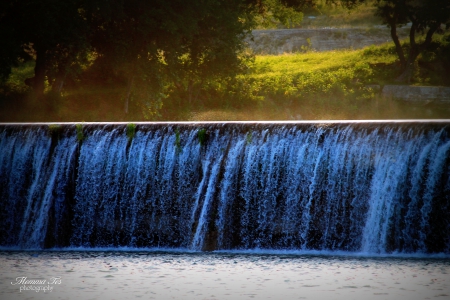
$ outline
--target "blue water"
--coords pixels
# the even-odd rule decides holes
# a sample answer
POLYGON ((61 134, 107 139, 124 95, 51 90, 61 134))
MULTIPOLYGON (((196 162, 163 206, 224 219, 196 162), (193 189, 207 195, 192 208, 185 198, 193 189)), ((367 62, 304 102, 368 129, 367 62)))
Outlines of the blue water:
POLYGON ((83 124, 83 141, 79 140, 75 124, 63 124, 57 132, 46 124, 0 125, 0 246, 24 249, 42 249, 66 247, 96 248, 101 247, 175 248, 195 250, 242 250, 260 248, 276 250, 318 250, 360 252, 376 254, 403 253, 450 253, 450 129, 448 121, 390 122, 215 123, 142 123, 137 125, 135 134, 131 139, 126 132, 126 124, 83 124), (202 131, 207 133, 203 143, 198 137, 202 131))
POLYGON ((63 124, 60 131, 51 131, 47 124, 0 124, 0 299, 359 299, 449 299, 450 293, 450 122, 442 121, 251 123, 138 123, 133 139, 126 136, 126 124, 83 124, 83 141, 78 140, 75 124, 63 124), (199 141, 199 130, 208 132, 205 143, 199 141))

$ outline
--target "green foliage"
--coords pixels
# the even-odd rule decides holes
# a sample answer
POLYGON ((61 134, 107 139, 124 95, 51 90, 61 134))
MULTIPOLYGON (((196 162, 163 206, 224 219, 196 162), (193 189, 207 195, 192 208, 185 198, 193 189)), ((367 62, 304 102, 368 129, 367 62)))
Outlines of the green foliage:
POLYGON ((35 63, 31 60, 23 62, 19 62, 17 66, 12 68, 11 71, 12 71, 5 84, 9 91, 14 91, 18 93, 25 93, 29 91, 30 87, 25 84, 25 80, 33 76, 35 63))
POLYGON ((302 22, 302 28, 308 27, 311 28, 322 28, 330 27, 334 28, 347 27, 367 27, 372 28, 376 25, 379 25, 381 21, 379 17, 375 15, 376 8, 373 5, 376 0, 365 0, 361 5, 357 5, 360 1, 350 1, 345 0, 341 1, 317 0, 313 2, 315 5, 305 8, 303 12, 307 16, 302 22))
MULTIPOLYGON (((376 106, 372 102, 378 98, 378 93, 383 84, 393 83, 399 71, 395 46, 389 43, 381 46, 373 46, 359 50, 349 50, 287 54, 275 56, 256 56, 255 62, 251 66, 247 74, 238 76, 222 96, 215 96, 218 103, 222 97, 228 99, 226 109, 219 110, 215 107, 211 107, 209 113, 195 115, 194 120, 223 120, 225 115, 228 120, 280 119, 345 119, 374 118, 369 108, 376 106), (229 118, 229 114, 234 114, 234 118, 229 118)), ((443 69, 433 74, 441 74, 440 76, 428 77, 428 82, 418 77, 417 80, 424 84, 434 83, 444 85, 450 84, 444 75, 443 69)), ((376 100, 377 116, 381 118, 387 116, 387 112, 382 112, 383 108, 390 109, 391 103, 376 100)), ((432 66, 441 65, 435 60, 443 55, 428 54, 426 58, 433 62, 423 62, 419 58, 419 64, 421 71, 427 64, 432 66)), ((436 52, 446 53, 445 40, 435 44, 436 52)), ((401 115, 401 109, 396 109, 395 112, 401 115)), ((419 116, 414 111, 411 115, 419 116)))
POLYGON ((126 134, 128 138, 128 141, 131 142, 131 141, 134 137, 135 135, 136 125, 133 123, 128 123, 126 127, 126 134))
POLYGON ((252 132, 247 132, 246 135, 246 141, 247 145, 250 145, 252 142, 252 132))
MULTIPOLYGON (((426 1, 400 0, 350 0, 338 1, 316 0, 186 0, 126 1, 122 0, 64 1, 53 5, 49 1, 25 0, 1 4, 0 35, 5 38, 0 40, 1 119, 11 120, 12 111, 17 112, 15 118, 20 121, 41 121, 84 120, 95 121, 148 119, 153 120, 184 120, 207 113, 223 120, 246 119, 248 111, 258 111, 254 118, 319 118, 319 113, 312 112, 319 107, 334 113, 346 110, 355 113, 368 101, 377 97, 375 91, 365 85, 392 83, 401 72, 403 64, 399 60, 399 52, 410 53, 413 68, 411 84, 450 85, 448 73, 450 61, 448 36, 436 35, 442 23, 449 24, 447 0, 426 1), (307 4, 317 4, 306 13, 321 17, 364 16, 375 11, 371 4, 377 4, 379 11, 378 17, 394 27, 412 20, 416 32, 433 29, 433 41, 418 37, 410 43, 400 42, 397 48, 389 44, 353 51, 312 52, 308 46, 299 50, 304 53, 276 56, 255 56, 244 47, 243 39, 249 31, 257 25, 257 19, 278 25, 293 26, 301 20, 302 15, 299 11, 307 4), (24 84, 25 79, 32 77, 36 68, 35 80, 30 82, 34 89, 47 87, 48 91, 41 97, 27 97, 30 87, 24 84), (292 111, 294 107, 303 107, 304 111, 298 114, 292 111), (353 10, 342 9, 342 3, 353 10), (124 101, 127 114, 123 114, 124 101)), ((84 139, 82 129, 76 131, 80 142, 84 139)), ((178 132, 176 145, 181 150, 178 132)))
POLYGON ((448 0, 435 0, 431 1, 419 0, 377 0, 376 3, 377 10, 376 14, 382 18, 383 22, 391 28, 391 37, 396 45, 396 49, 401 65, 402 74, 398 77, 396 81, 409 83, 416 66, 416 60, 420 54, 428 48, 432 42, 432 38, 434 34, 443 32, 443 25, 448 29, 450 26, 450 6, 448 0), (396 34, 396 28, 407 23, 411 23, 409 38, 409 50, 407 56, 396 34), (417 35, 422 33, 426 36, 420 43, 417 39, 417 35))
POLYGON ((182 149, 181 143, 180 132, 178 128, 175 131, 175 144, 174 144, 176 149, 176 153, 178 154, 181 153, 182 149))
MULTIPOLYGON (((258 26, 265 28, 272 28, 277 27, 281 25, 287 28, 294 27, 302 22, 303 18, 303 13, 298 10, 298 5, 302 5, 302 1, 296 1, 299 3, 286 3, 290 1, 269 0, 265 0, 260 2, 263 8, 257 18, 258 26)), ((290 2, 296 2, 295 0, 290 2)))
POLYGON ((244 39, 252 28, 256 27, 256 17, 262 15, 270 16, 270 21, 277 20, 290 27, 301 20, 300 6, 311 1, 305 0, 156 0, 152 1, 134 0, 99 0, 85 1, 71 0, 56 2, 49 0, 8 1, 1 5, 0 24, 0 81, 5 82, 15 66, 25 59, 34 61, 34 73, 28 78, 28 84, 41 99, 49 89, 60 95, 67 95, 69 90, 84 88, 114 87, 122 100, 127 115, 131 106, 140 107, 143 118, 154 119, 161 117, 162 104, 168 97, 186 99, 190 104, 201 98, 205 88, 219 81, 229 81, 246 68, 245 64, 249 57, 245 54, 244 39))
MULTIPOLYGON (((87 40, 90 33, 86 21, 86 17, 80 13, 86 11, 86 2, 73 0, 56 2, 49 0, 29 0, 25 1, 9 1, 2 11, 0 19, 0 28, 6 28, 15 37, 0 45, 4 52, 16 53, 16 58, 31 59, 36 61, 34 78, 29 83, 40 96, 44 91, 46 79, 51 83, 58 77, 61 79, 66 75, 68 70, 74 66, 85 57, 89 49, 87 40)), ((0 73, 15 63, 11 61, 9 65, 5 64, 0 65, 0 73)))
POLYGON ((198 140, 200 145, 203 146, 206 144, 207 139, 208 135, 206 129, 202 128, 198 130, 198 140))
POLYGON ((83 124, 76 124, 75 127, 76 127, 77 141, 81 143, 86 137, 84 136, 83 129, 83 124))
POLYGON ((242 37, 252 24, 245 14, 247 9, 239 0, 225 1, 210 0, 206 1, 189 0, 185 1, 175 1, 160 0, 152 1, 132 0, 123 2, 123 23, 106 22, 103 29, 97 32, 98 39, 93 42, 94 46, 102 55, 103 63, 122 73, 128 84, 124 99, 139 102, 146 118, 158 117, 163 101, 169 93, 188 98, 191 103, 197 96, 205 78, 213 78, 217 76, 227 76, 236 72, 241 67, 241 59, 237 55, 242 49, 242 37))
MULTIPOLYGON (((245 73, 233 78, 224 79, 220 77, 211 79, 202 87, 200 96, 190 104, 186 97, 173 91, 165 96, 159 116, 152 115, 150 119, 171 121, 180 120, 253 120, 351 118, 374 118, 368 109, 378 96, 379 89, 385 84, 392 84, 400 71, 394 44, 389 43, 381 46, 371 46, 361 50, 350 50, 288 54, 275 56, 256 56, 254 60, 248 63, 248 68, 245 73), (379 85, 379 88, 368 87, 368 85, 379 85)), ((119 106, 121 99, 112 95, 115 91, 96 89, 77 94, 73 93, 61 98, 52 110, 39 114, 37 109, 39 102, 33 99, 29 102, 3 101, 11 106, 0 107, 0 119, 7 121, 114 121, 126 121, 119 106), (12 107, 16 103, 22 103, 19 110, 12 107)), ((450 68, 450 41, 447 35, 441 36, 437 35, 428 49, 419 56, 412 83, 416 85, 437 85, 450 86, 450 78, 447 73, 450 68)), ((142 110, 137 101, 131 100, 128 120, 143 119, 142 110)), ((375 103, 384 103, 377 106, 377 116, 381 118, 385 116, 393 117, 394 113, 387 115, 382 109, 390 109, 391 104, 377 99, 375 103)), ((176 146, 181 151, 180 137, 178 132, 176 146)), ((412 112, 409 117, 429 117, 412 112)), ((444 108, 441 115, 428 114, 437 117, 446 117, 444 108)), ((401 46, 408 50, 409 44, 404 42, 401 46)), ((401 112, 401 109, 392 111, 401 112)))
POLYGON ((257 90, 259 95, 265 98, 293 100, 315 97, 332 96, 339 98, 348 97, 365 97, 366 91, 363 84, 373 83, 375 79, 370 62, 375 61, 379 63, 392 64, 395 60, 395 55, 387 54, 376 58, 366 55, 367 59, 360 59, 365 50, 357 51, 337 51, 322 53, 309 53, 278 56, 257 56, 253 72, 238 78, 254 87, 253 90, 257 90))

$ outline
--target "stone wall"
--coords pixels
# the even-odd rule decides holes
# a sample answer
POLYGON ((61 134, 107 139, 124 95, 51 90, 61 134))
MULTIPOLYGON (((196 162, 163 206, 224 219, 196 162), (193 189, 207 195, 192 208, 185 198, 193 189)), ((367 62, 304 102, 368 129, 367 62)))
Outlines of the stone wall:
POLYGON ((450 103, 450 87, 428 86, 417 86, 395 85, 385 85, 380 93, 384 96, 407 101, 421 101, 446 102, 450 103))
MULTIPOLYGON (((249 46, 256 54, 276 54, 289 53, 309 50, 318 51, 328 51, 338 49, 359 49, 368 46, 382 44, 388 42, 392 42, 389 29, 385 27, 374 27, 370 28, 335 28, 313 29, 293 29, 271 30, 256 30, 252 32, 253 38, 248 40, 249 46)), ((398 28, 398 34, 400 38, 405 38, 408 36, 409 28, 398 28)))

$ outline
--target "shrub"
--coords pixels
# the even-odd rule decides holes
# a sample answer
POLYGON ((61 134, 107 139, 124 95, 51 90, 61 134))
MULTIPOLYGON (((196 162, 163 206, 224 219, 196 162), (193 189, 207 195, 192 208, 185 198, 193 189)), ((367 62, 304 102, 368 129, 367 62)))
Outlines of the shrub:
POLYGON ((131 142, 131 141, 134 137, 135 135, 136 125, 132 123, 128 123, 130 124, 127 124, 126 130, 126 134, 128 138, 128 141, 131 142))
POLYGON ((81 124, 76 124, 75 127, 76 125, 77 140, 80 142, 82 142, 85 138, 83 131, 83 125, 81 124))

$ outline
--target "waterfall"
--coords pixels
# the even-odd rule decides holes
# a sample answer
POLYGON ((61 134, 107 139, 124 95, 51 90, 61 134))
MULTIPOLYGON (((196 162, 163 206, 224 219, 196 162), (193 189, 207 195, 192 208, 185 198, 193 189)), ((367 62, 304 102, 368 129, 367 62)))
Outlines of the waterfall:
POLYGON ((236 250, 259 249, 288 250, 323 250, 374 253, 450 253, 450 122, 437 120, 426 122, 411 121, 379 122, 173 123, 137 123, 134 136, 127 135, 127 125, 123 123, 88 123, 78 127, 71 123, 57 125, 37 124, 0 124, 0 246, 4 248, 36 249, 73 247, 90 248, 176 248, 198 250, 236 250))

